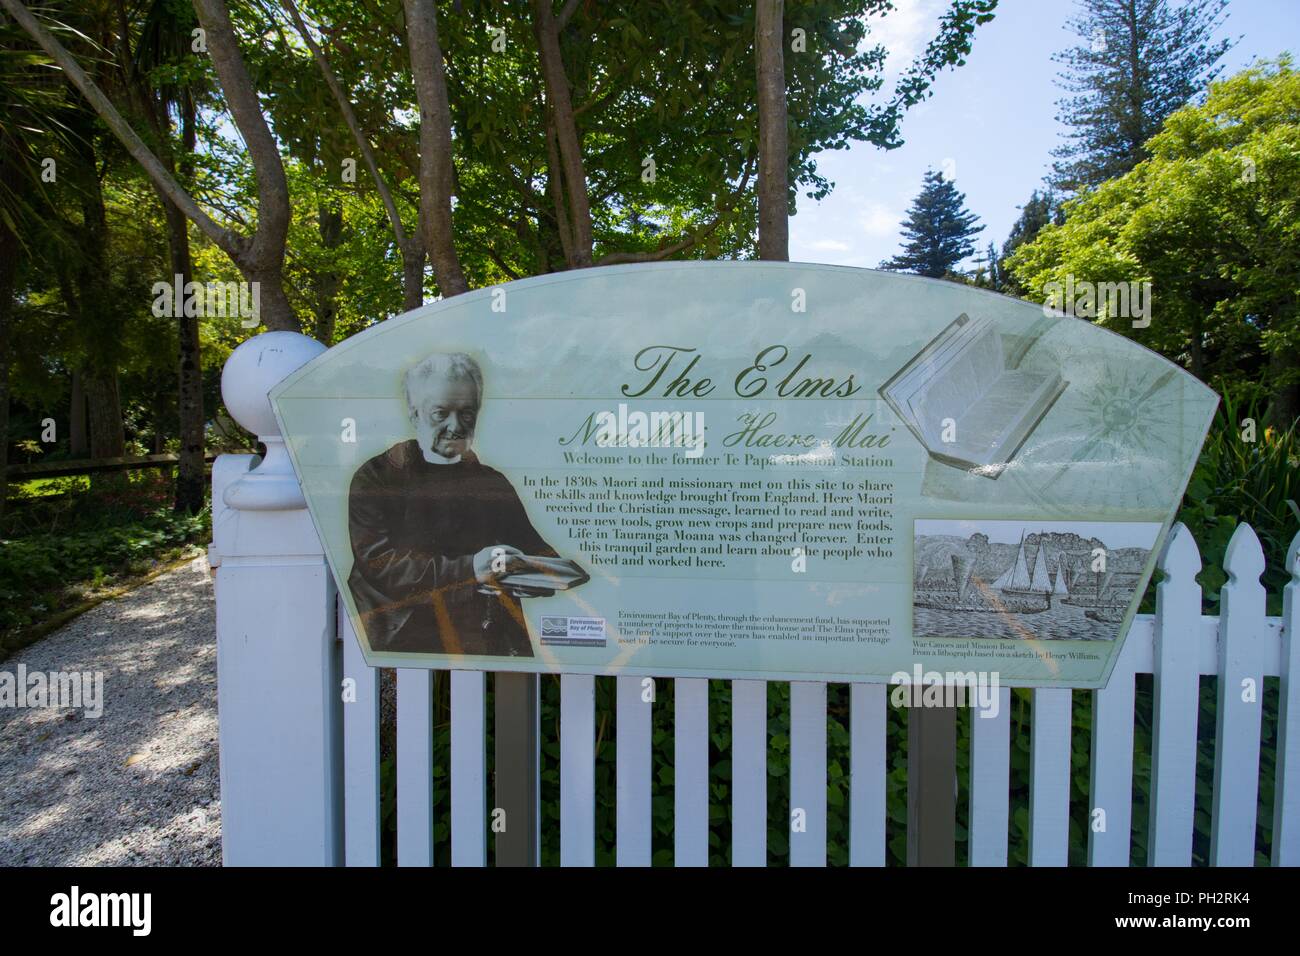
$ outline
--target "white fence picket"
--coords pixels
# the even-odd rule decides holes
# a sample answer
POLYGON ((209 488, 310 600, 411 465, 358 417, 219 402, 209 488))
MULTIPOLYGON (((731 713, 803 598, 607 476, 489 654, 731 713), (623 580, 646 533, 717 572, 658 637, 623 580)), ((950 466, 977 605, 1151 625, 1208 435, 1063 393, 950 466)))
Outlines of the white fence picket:
POLYGON ((434 851, 433 820, 433 740, 432 735, 433 671, 402 668, 397 670, 397 769, 397 862, 399 866, 432 866, 434 851))
POLYGON ((674 737, 674 866, 708 866, 708 823, 709 805, 708 782, 709 768, 708 681, 704 679, 675 679, 674 737))
POLYGON ((353 681, 355 700, 345 703, 343 708, 345 855, 346 866, 378 866, 380 862, 381 795, 380 790, 380 670, 366 666, 358 640, 344 608, 340 602, 339 626, 342 640, 344 678, 353 681))
POLYGON ((1300 629, 1300 532, 1291 542, 1287 555, 1286 567, 1291 579, 1284 588, 1280 664, 1280 694, 1273 829, 1272 866, 1300 866, 1300 637, 1296 637, 1300 629))
POLYGON ((1116 662, 1107 686, 1093 692, 1093 701, 1088 826, 1088 862, 1090 866, 1129 866, 1131 841, 1135 684, 1134 666, 1138 648, 1137 643, 1127 642, 1116 662))
POLYGON ((822 682, 795 681, 790 683, 790 797, 791 819, 786 823, 790 828, 790 866, 826 866, 827 798, 826 708, 828 687, 822 682))
POLYGON ((884 866, 886 845, 886 787, 887 685, 855 683, 850 687, 850 866, 884 866))
POLYGON ((1210 856, 1213 866, 1249 866, 1254 865, 1263 680, 1261 646, 1265 625, 1265 593, 1259 579, 1264 569, 1263 551, 1253 530, 1245 524, 1239 525, 1228 544, 1224 565, 1230 579, 1221 592, 1216 743, 1210 856))
POLYGON ((1029 853, 1031 866, 1064 866, 1068 864, 1070 767, 1071 755, 1071 691, 1067 689, 1041 688, 1033 690, 1031 742, 1030 825, 1029 853))
POLYGON ((651 678, 620 676, 616 678, 616 862, 618 866, 648 866, 652 863, 651 796, 651 755, 653 692, 657 687, 651 678))
POLYGON ((1180 523, 1174 526, 1158 565, 1168 577, 1157 585, 1153 669, 1153 728, 1147 863, 1153 866, 1187 866, 1191 864, 1199 704, 1200 659, 1198 641, 1200 631, 1202 590, 1196 579, 1202 567, 1199 551, 1189 530, 1180 523))
POLYGON ((732 866, 761 867, 766 865, 767 835, 767 682, 759 680, 737 680, 731 682, 732 700, 732 860, 732 866))
POLYGON ((454 670, 450 673, 451 685, 450 692, 452 713, 450 746, 451 856, 453 866, 486 866, 486 711, 485 672, 454 670))
POLYGON ((1008 857, 1010 773, 1010 688, 998 687, 995 713, 985 717, 977 706, 971 708, 970 802, 969 814, 969 866, 1006 866, 1008 857))
POLYGON ((561 787, 561 865, 566 866, 595 866, 595 798, 594 775, 595 720, 594 709, 594 677, 566 674, 561 677, 560 747, 561 751, 560 783, 561 787))

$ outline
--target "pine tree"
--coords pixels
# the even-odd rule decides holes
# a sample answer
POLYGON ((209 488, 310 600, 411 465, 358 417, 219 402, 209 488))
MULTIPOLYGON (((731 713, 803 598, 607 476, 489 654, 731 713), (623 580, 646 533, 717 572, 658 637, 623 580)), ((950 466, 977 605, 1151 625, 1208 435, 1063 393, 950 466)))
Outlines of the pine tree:
POLYGON ((911 272, 927 277, 940 278, 948 274, 957 263, 971 255, 975 248, 971 237, 983 230, 983 225, 975 226, 978 217, 964 209, 965 196, 939 172, 930 169, 925 175, 923 190, 913 202, 907 218, 901 225, 905 243, 901 254, 881 264, 881 269, 911 272))
POLYGON ((1187 103, 1221 72, 1218 62, 1234 41, 1212 39, 1223 20, 1228 0, 1188 0, 1176 6, 1169 0, 1082 0, 1083 12, 1068 23, 1084 42, 1053 57, 1064 66, 1057 83, 1072 95, 1058 102, 1058 120, 1071 127, 1066 143, 1054 151, 1052 184, 1066 193, 1077 193, 1127 172, 1148 156, 1144 146, 1172 112, 1187 103))
MULTIPOLYGON (((1042 228, 1050 223, 1061 221, 1060 205, 1055 194, 1050 189, 1041 192, 1035 188, 1026 204, 1020 207, 1021 212, 1002 247, 1000 261, 1009 258, 1018 247, 1033 240, 1042 228)), ((1013 273, 1000 269, 998 290, 1016 295, 1023 295, 1025 291, 1017 281, 1013 273)))
POLYGON ((994 291, 1002 291, 1005 281, 1001 260, 994 241, 989 241, 986 251, 987 261, 987 269, 986 280, 982 285, 994 291))

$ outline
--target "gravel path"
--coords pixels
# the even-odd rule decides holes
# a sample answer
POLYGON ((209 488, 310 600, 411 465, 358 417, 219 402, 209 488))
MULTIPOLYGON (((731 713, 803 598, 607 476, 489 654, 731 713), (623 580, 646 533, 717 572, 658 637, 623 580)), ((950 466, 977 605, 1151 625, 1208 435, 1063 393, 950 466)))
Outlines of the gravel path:
POLYGON ((103 603, 55 633, 0 663, 0 671, 16 675, 19 663, 32 671, 99 671, 103 672, 103 715, 87 718, 81 710, 0 707, 0 865, 220 865, 220 814, 217 751, 216 657, 213 595, 205 558, 201 557, 118 599, 103 603))

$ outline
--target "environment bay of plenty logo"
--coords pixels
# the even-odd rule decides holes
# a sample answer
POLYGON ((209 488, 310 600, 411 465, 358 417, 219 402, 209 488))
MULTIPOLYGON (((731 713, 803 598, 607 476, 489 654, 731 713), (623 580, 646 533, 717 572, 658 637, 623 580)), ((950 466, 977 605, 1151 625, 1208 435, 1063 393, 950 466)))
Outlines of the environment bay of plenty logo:
POLYGON ((1095 522, 916 520, 914 530, 913 608, 915 637, 933 638, 1114 641, 1137 600, 1161 525, 1143 522, 1095 522))

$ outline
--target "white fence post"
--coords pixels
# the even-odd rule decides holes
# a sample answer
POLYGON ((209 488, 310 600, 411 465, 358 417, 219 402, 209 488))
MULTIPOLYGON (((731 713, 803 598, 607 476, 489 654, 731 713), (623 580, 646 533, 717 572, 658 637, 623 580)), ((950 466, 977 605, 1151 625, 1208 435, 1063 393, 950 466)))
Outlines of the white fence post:
POLYGON ((264 442, 268 454, 256 468, 246 471, 247 461, 216 465, 221 503, 214 521, 213 554, 217 561, 216 594, 223 860, 226 865, 336 865, 342 860, 341 703, 333 582, 266 396, 275 384, 324 349, 319 343, 295 333, 273 332, 254 337, 237 348, 226 364, 222 379, 223 399, 233 418, 264 442))
POLYGON ((1273 866, 1300 866, 1300 640, 1296 639, 1300 626, 1300 532, 1290 543, 1285 565, 1291 580, 1284 587, 1280 664, 1280 702, 1278 728, 1272 859, 1273 866))
POLYGON ((1153 662, 1153 719, 1151 783, 1147 863, 1151 866, 1189 866, 1192 861, 1200 667, 1198 644, 1201 616, 1202 590, 1196 578, 1202 567, 1199 551, 1190 531, 1180 522, 1173 527, 1158 564, 1168 577, 1157 585, 1153 662))
POLYGON ((1266 565, 1258 537, 1248 524, 1239 525, 1228 544, 1223 565, 1230 578, 1221 591, 1219 628, 1217 720, 1210 861, 1213 866, 1253 866, 1255 861, 1255 841, 1264 671, 1261 652, 1265 630, 1265 591, 1260 579, 1266 565))

